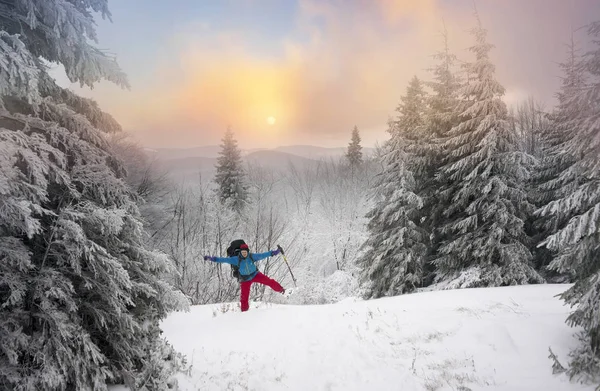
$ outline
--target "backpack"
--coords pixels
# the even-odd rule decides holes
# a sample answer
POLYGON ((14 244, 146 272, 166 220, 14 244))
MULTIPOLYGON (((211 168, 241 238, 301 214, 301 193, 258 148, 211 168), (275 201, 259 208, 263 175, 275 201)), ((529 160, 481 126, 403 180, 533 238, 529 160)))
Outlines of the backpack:
MULTIPOLYGON (((230 246, 226 250, 228 257, 238 256, 238 265, 230 265, 232 270, 231 271, 231 275, 239 281, 243 281, 243 280, 239 272, 239 261, 240 247, 242 244, 246 244, 244 240, 239 239, 231 242, 230 246)), ((254 263, 254 261, 249 251, 248 250, 248 255, 251 261, 254 263)))

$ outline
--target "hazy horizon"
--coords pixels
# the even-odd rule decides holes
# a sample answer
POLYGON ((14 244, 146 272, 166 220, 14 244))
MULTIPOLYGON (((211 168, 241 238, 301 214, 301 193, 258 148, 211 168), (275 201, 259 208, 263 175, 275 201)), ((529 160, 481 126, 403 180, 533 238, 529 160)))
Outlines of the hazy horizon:
MULTIPOLYGON (((468 49, 474 41, 467 31, 475 25, 472 0, 425 0, 417 3, 409 0, 343 1, 294 0, 286 1, 231 0, 219 2, 196 2, 189 0, 151 3, 140 0, 122 0, 109 2, 113 22, 101 21, 98 27, 99 47, 114 54, 130 80, 131 90, 124 90, 104 81, 92 90, 72 85, 58 68, 52 72, 61 84, 97 101, 103 110, 111 114, 146 148, 184 148, 219 144, 227 126, 231 126, 241 147, 250 148, 304 144, 327 147, 342 147, 348 144, 352 127, 358 126, 364 145, 371 147, 387 139, 387 118, 393 115, 410 78, 415 75, 424 80, 431 79, 427 69, 433 65, 432 55, 442 47, 440 32, 446 24, 450 48, 462 61, 472 59, 468 49)), ((503 1, 477 0, 476 4, 483 24, 495 49, 491 53, 499 80, 506 89, 505 102, 511 106, 531 96, 551 108, 560 83, 558 62, 565 59, 565 43, 570 40, 572 28, 583 52, 586 47, 586 32, 581 28, 600 14, 600 3, 593 0, 507 0, 503 1)))
MULTIPOLYGON (((279 148, 302 147, 309 147, 331 149, 346 149, 348 145, 331 146, 333 147, 315 145, 311 144, 284 144, 280 145, 276 145, 272 147, 267 147, 259 146, 247 148, 243 147, 239 148, 242 150, 274 150, 279 148)), ((160 147, 162 146, 154 147, 144 146, 145 148, 150 149, 188 149, 211 148, 220 148, 222 143, 213 143, 215 144, 210 144, 190 146, 168 147, 160 147)), ((376 146, 362 145, 363 149, 364 148, 370 149, 376 146)))

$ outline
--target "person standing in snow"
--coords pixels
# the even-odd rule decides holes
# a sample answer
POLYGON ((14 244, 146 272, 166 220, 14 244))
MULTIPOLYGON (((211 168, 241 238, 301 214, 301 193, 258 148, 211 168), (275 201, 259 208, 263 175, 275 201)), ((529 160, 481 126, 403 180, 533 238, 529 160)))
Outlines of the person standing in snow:
POLYGON ((239 267, 239 276, 241 292, 240 297, 241 311, 244 312, 249 309, 249 296, 252 283, 258 283, 268 286, 275 291, 284 294, 286 290, 276 281, 259 272, 254 263, 270 256, 275 256, 279 254, 279 249, 262 253, 250 253, 247 244, 241 244, 239 255, 230 257, 224 257, 204 256, 204 260, 208 260, 219 263, 227 263, 239 267))

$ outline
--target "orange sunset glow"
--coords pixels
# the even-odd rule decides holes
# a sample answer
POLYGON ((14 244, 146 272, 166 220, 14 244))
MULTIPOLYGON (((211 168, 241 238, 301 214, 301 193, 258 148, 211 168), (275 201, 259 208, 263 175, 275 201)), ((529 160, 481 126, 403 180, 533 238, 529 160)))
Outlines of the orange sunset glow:
MULTIPOLYGON (((286 2, 225 1, 221 6, 180 9, 175 23, 162 31, 152 42, 103 37, 102 41, 115 50, 119 61, 130 77, 132 88, 128 92, 107 84, 82 93, 95 99, 143 143, 149 146, 182 146, 216 144, 229 123, 241 141, 257 147, 313 141, 326 146, 344 145, 353 126, 357 124, 366 144, 384 141, 387 118, 393 115, 401 93, 413 75, 427 80, 433 56, 442 46, 440 31, 447 28, 450 47, 459 58, 469 59, 469 29, 474 23, 472 1, 411 0, 339 1, 298 0, 286 2)), ((559 82, 557 64, 563 54, 561 43, 569 40, 572 23, 585 24, 591 17, 568 1, 501 1, 482 0, 477 2, 481 18, 496 48, 492 54, 497 63, 498 77, 507 89, 506 100, 509 105, 532 96, 548 104, 553 104, 553 94, 559 82), (536 58, 525 62, 534 52, 536 58), (529 22, 535 14, 535 23, 529 22)), ((126 5, 114 4, 114 23, 106 25, 113 30, 127 21, 129 9, 126 5)))

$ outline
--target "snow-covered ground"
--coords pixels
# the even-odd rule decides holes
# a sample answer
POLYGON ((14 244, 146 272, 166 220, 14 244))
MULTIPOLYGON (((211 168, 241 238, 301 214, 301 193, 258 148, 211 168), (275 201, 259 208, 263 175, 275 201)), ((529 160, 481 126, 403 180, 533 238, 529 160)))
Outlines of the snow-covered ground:
POLYGON ((369 301, 346 299, 336 304, 299 306, 262 303, 253 303, 249 312, 241 313, 236 303, 192 307, 190 313, 174 313, 161 324, 166 337, 177 350, 187 355, 190 369, 177 377, 182 390, 453 390, 528 390, 593 390, 594 386, 571 383, 564 374, 552 375, 552 362, 548 357, 550 347, 564 364, 570 349, 577 343, 573 329, 563 323, 569 311, 555 295, 564 291, 568 285, 539 285, 499 288, 471 289, 427 292, 369 301))

